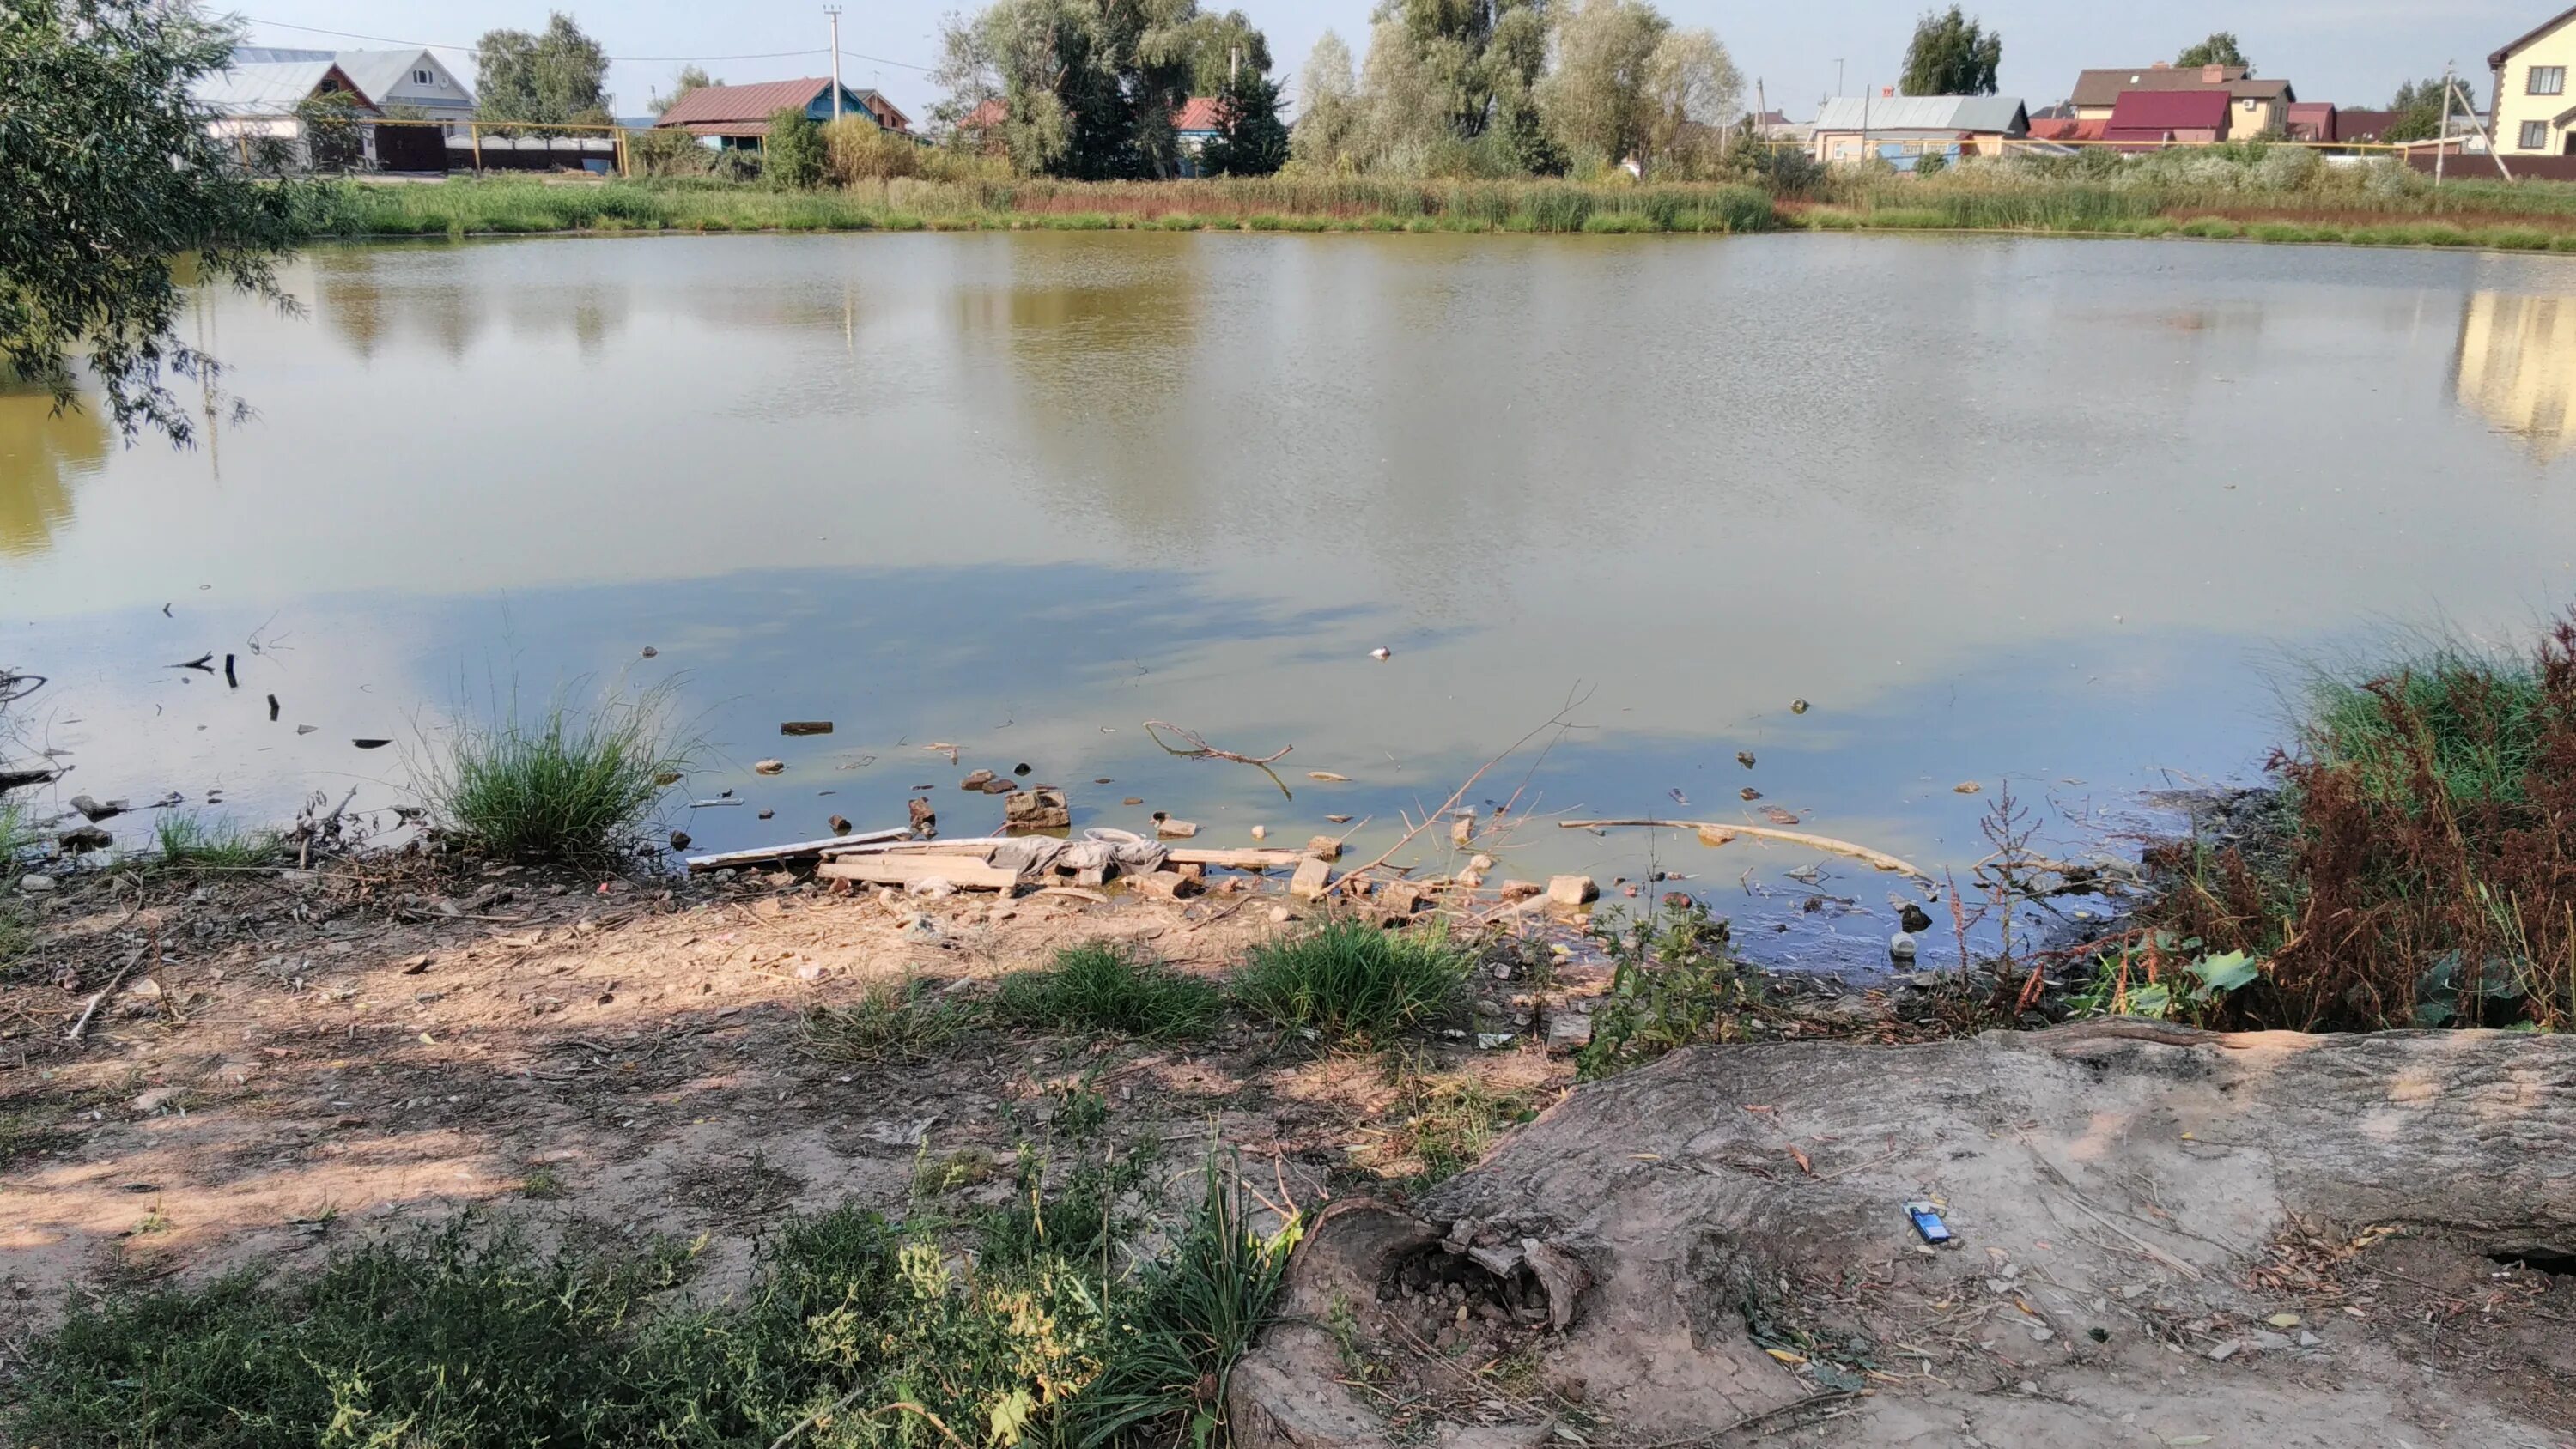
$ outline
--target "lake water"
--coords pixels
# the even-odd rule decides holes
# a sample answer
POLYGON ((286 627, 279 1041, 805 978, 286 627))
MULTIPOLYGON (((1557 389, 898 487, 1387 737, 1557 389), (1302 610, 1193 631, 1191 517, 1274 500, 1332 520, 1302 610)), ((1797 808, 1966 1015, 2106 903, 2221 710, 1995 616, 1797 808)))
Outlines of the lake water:
MULTIPOLYGON (((2278 736, 2285 660, 2427 622, 2515 641, 2576 594, 2576 467, 2566 456, 2576 379, 2576 260, 2181 243, 1805 236, 1731 239, 996 234, 537 240, 319 249, 288 271, 303 317, 209 296, 189 324, 258 415, 182 453, 0 395, 0 663, 52 678, 13 718, 25 748, 65 750, 61 795, 205 797, 246 821, 283 821, 312 789, 402 799, 403 751, 352 748, 568 690, 663 683, 708 748, 672 813, 705 849, 819 835, 831 814, 882 826, 926 783, 952 835, 997 823, 1001 802, 954 789, 962 771, 1021 763, 1073 790, 1077 823, 1141 827, 1154 808, 1202 822, 1202 844, 1297 843, 1350 814, 1369 856, 1482 762, 1567 706, 1582 729, 1500 766, 1470 798, 1538 809, 1505 850, 1504 874, 1688 872, 1721 910, 1759 917, 1803 851, 1555 829, 1552 815, 1761 820, 1764 805, 1940 872, 1984 854, 1976 820, 2002 783, 2058 812, 2064 839, 2126 816, 2139 790, 2251 774, 2278 736), (1151 717, 1279 762, 1293 799, 1244 766, 1167 757, 1139 729, 1151 717), (241 687, 168 665, 211 651, 240 655, 241 687), (829 737, 780 739, 785 719, 833 719, 829 737), (750 808, 684 808, 729 789, 750 808)), ((1824 888, 1876 909, 1757 945, 1778 960, 1880 959, 1891 878, 1837 865, 1824 888)))

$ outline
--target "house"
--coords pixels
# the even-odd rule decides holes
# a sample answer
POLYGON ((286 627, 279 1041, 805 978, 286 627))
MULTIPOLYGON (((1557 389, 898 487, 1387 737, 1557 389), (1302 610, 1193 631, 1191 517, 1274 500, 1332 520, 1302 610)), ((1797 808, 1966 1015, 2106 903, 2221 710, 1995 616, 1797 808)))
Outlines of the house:
POLYGON ((1198 161, 1203 148, 1221 134, 1222 118, 1218 102, 1212 97, 1191 97, 1172 116, 1180 176, 1195 177, 1200 174, 1198 161))
MULTIPOLYGON (((702 138, 710 145, 730 149, 758 149, 768 134, 771 116, 782 109, 797 109, 820 124, 833 119, 833 83, 827 76, 739 85, 711 85, 697 88, 679 99, 654 122, 654 130, 681 130, 702 138)), ((910 120, 875 91, 840 86, 841 114, 867 116, 886 130, 909 132, 910 120)))
POLYGON ((2030 111, 2029 118, 2034 124, 2041 121, 2076 120, 2080 118, 2071 102, 2062 102, 2030 111))
MULTIPOLYGON (((355 115, 362 118, 379 114, 366 96, 326 52, 317 52, 314 59, 236 61, 225 70, 200 77, 191 87, 190 99, 204 116, 209 133, 235 143, 244 166, 252 164, 254 150, 285 146, 295 165, 311 165, 310 137, 298 110, 307 102, 333 96, 344 97, 355 115)), ((361 162, 373 162, 374 127, 360 131, 361 162)))
POLYGON ((1840 97, 1827 100, 1812 127, 1811 153, 1819 162, 1858 161, 1874 155, 1909 170, 1915 157, 1930 149, 1954 158, 1964 153, 2000 154, 2004 141, 2025 138, 2030 127, 2021 99, 2008 96, 1955 96, 1899 97, 1885 92, 1878 96, 1840 97))
POLYGON ((429 50, 417 48, 337 51, 241 46, 234 49, 235 64, 290 64, 322 60, 335 65, 357 92, 388 119, 407 121, 425 120, 446 123, 438 129, 411 125, 372 126, 373 157, 380 168, 390 170, 440 170, 446 165, 446 140, 459 138, 476 114, 472 90, 429 50))
POLYGON ((2344 144, 2376 144, 2381 143, 2384 132, 2401 119, 2401 113, 2387 110, 2363 110, 2343 109, 2336 112, 2333 132, 2328 139, 2344 144))
POLYGON ((2492 53, 2487 59, 2494 79, 2493 132, 2498 149, 2506 156, 2576 155, 2576 102, 2567 94, 2570 66, 2576 66, 2576 9, 2569 9, 2492 53))
POLYGON ((2224 90, 2138 90, 2121 93, 2103 127, 2103 139, 2131 150, 2177 144, 2211 144, 2223 139, 2229 127, 2235 100, 2224 90))
POLYGON ((2323 143, 2336 141, 2337 108, 2330 103, 2302 103, 2289 105, 2286 127, 2287 138, 2294 141, 2323 143))
POLYGON ((2029 121, 2028 139, 2035 141, 2058 142, 2100 142, 2108 120, 2081 120, 2069 115, 2044 119, 2035 116, 2029 121))
POLYGON ((2108 121, 2123 95, 2132 91, 2204 91, 2225 94, 2231 102, 2229 127, 2219 140, 2243 140, 2287 133, 2288 107, 2298 99, 2286 80, 2253 78, 2244 67, 2213 65, 2180 69, 2160 62, 2136 69, 2090 69, 2080 72, 2071 100, 2080 119, 2108 121))

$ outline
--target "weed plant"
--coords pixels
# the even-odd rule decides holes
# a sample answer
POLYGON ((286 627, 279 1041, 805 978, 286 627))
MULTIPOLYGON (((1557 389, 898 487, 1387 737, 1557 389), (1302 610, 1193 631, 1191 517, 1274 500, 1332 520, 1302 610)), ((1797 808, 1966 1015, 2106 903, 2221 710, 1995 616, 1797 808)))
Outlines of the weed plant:
POLYGON ((1058 949, 1050 969, 1006 977, 997 996, 996 1013, 1014 1025, 1064 1032, 1107 1033, 1144 1038, 1182 1038, 1203 1034, 1216 1020, 1222 995, 1215 985, 1172 969, 1137 947, 1117 942, 1090 942, 1058 949))
POLYGON ((1472 957, 1435 928, 1393 932, 1356 917, 1337 916, 1311 929, 1255 945, 1234 986, 1239 1002, 1284 1029, 1311 1032, 1328 1043, 1391 1040, 1452 1004, 1465 980, 1472 957))
POLYGON ((868 988, 846 1006, 813 1008, 805 1017, 806 1051, 819 1059, 839 1064, 870 1064, 919 1058, 947 1045, 981 1021, 982 1013, 972 1004, 935 999, 925 995, 918 983, 908 977, 868 988))
POLYGON ((1622 920, 1605 915, 1593 929, 1614 964, 1612 985, 1592 1014, 1592 1038, 1576 1055, 1578 1081, 1598 1080, 1650 1062, 1674 1050, 1703 1042, 1739 1038, 1742 1010, 1758 999, 1758 989, 1732 956, 1726 923, 1711 919, 1704 904, 1665 904, 1622 920))
POLYGON ((276 833, 244 827, 233 822, 174 810, 163 814, 154 825, 159 859, 164 866, 187 869, 227 870, 255 868, 274 862, 280 845, 276 833))

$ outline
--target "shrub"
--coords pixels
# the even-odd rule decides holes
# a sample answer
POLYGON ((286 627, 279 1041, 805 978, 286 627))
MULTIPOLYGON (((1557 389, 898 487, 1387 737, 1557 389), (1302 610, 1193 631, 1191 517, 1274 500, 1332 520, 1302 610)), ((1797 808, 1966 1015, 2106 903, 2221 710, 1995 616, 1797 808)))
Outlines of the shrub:
POLYGON ((457 728, 443 751, 433 751, 413 767, 434 824, 471 850, 505 859, 597 862, 635 845, 663 792, 687 767, 687 749, 669 737, 663 723, 663 697, 656 691, 637 698, 611 696, 586 715, 577 715, 560 699, 537 721, 506 720, 457 728))
POLYGON ((1603 920, 1593 928, 1615 965, 1610 992, 1593 1010, 1591 1040, 1575 1056, 1579 1081, 1608 1077, 1656 1059, 1672 1050, 1734 1034, 1735 1012, 1756 994, 1731 955, 1727 924, 1711 920, 1703 903, 1665 905, 1625 921, 1603 920))
POLYGON ((1236 984, 1237 998, 1281 1027, 1312 1032, 1327 1041, 1388 1038, 1412 1027, 1450 1003, 1465 980, 1470 957, 1437 931, 1390 932, 1358 918, 1337 917, 1315 928, 1255 946, 1236 984))
POLYGON ((1050 971, 1017 974, 1004 980, 996 1003, 999 1016, 1017 1024, 1060 1030, 1108 1032, 1141 1037, 1180 1037, 1203 1033, 1216 1017, 1220 994, 1214 985, 1175 970, 1130 944, 1114 942, 1090 942, 1059 949, 1050 971))
POLYGON ((2267 148, 2253 168, 2252 183, 2263 189, 2277 191, 2302 190, 2315 185, 2325 168, 2324 160, 2309 147, 2283 145, 2267 148))
POLYGON ((825 176, 826 154, 820 126, 800 108, 786 107, 772 113, 762 149, 764 175, 772 184, 789 189, 810 189, 822 183, 825 176))
POLYGON ((879 181, 922 175, 926 150, 917 142, 881 127, 866 114, 846 115, 822 128, 821 137, 824 152, 823 175, 834 184, 844 186, 863 181, 879 181))

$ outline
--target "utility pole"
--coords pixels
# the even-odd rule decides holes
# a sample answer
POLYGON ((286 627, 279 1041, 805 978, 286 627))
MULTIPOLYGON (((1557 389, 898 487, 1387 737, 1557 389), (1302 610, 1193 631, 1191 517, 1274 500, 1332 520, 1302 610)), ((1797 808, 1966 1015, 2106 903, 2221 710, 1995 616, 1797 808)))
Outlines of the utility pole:
POLYGON ((1844 85, 1844 74, 1845 58, 1835 58, 1834 62, 1837 67, 1837 80, 1834 95, 1840 96, 1845 94, 1844 85))
POLYGON ((2437 188, 2443 183, 2454 82, 2454 62, 2445 61, 2444 90, 2441 120, 2436 139, 2435 183, 2437 188))
POLYGON ((836 4, 823 7, 830 23, 832 50, 831 60, 832 118, 836 122, 842 119, 843 110, 840 62, 841 54, 838 38, 842 7, 836 4))

